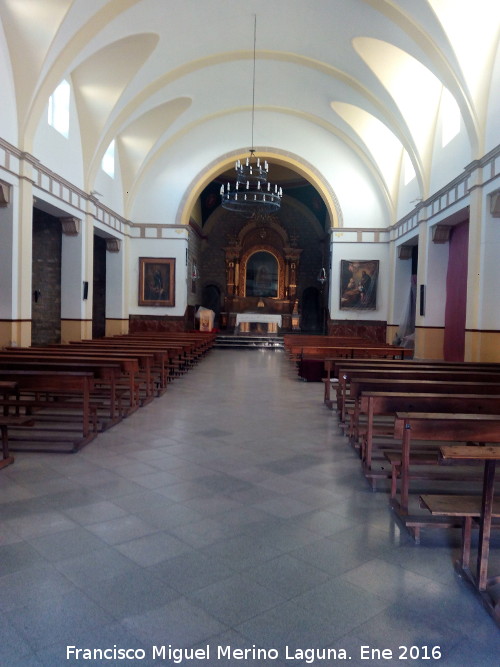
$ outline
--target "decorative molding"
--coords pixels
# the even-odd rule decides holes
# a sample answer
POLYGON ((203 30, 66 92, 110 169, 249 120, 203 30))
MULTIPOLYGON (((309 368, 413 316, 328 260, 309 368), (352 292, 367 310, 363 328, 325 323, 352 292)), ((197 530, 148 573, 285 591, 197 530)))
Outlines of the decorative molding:
MULTIPOLYGON (((500 145, 498 145, 481 158, 472 162, 464 168, 464 172, 458 176, 426 200, 419 203, 415 209, 389 228, 393 241, 417 227, 419 222, 428 222, 434 217, 440 214, 444 215, 447 210, 457 206, 463 202, 465 207, 472 190, 485 187, 500 175, 500 145)), ((500 190, 493 194, 500 194, 500 190)))
POLYGON ((80 232, 81 224, 81 220, 78 218, 72 216, 70 217, 63 217, 59 218, 61 225, 63 234, 67 236, 77 236, 80 232))
POLYGON ((497 190, 490 195, 490 211, 491 215, 495 218, 500 218, 500 190, 497 190))
POLYGON ((10 200, 11 186, 3 181, 0 181, 0 207, 6 207, 10 204, 10 200))
POLYGON ((450 238, 450 235, 452 227, 451 225, 443 225, 439 224, 432 227, 432 242, 437 244, 441 244, 448 243, 450 238))
POLYGON ((111 253, 116 253, 120 252, 121 248, 121 240, 117 238, 107 238, 106 241, 106 250, 111 253))
POLYGON ((398 257, 399 259, 404 260, 411 259, 413 251, 413 246, 409 245, 405 245, 403 244, 398 247, 398 257))

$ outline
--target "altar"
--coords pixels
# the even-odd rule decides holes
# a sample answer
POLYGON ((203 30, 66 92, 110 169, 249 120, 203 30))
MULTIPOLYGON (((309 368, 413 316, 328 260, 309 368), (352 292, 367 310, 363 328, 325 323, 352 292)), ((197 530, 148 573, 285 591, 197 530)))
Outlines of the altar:
POLYGON ((262 313, 255 312, 255 313, 248 312, 244 313, 236 313, 236 330, 240 333, 250 333, 252 324, 264 325, 258 329, 264 328, 266 333, 278 333, 278 328, 282 327, 282 316, 278 314, 262 313))

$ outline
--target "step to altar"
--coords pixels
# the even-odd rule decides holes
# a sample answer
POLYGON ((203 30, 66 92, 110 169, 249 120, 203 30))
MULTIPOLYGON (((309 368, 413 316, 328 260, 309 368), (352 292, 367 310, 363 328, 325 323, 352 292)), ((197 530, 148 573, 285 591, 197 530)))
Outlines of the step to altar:
POLYGON ((275 335, 259 335, 245 334, 225 335, 221 334, 216 337, 215 347, 220 348, 236 348, 240 349, 244 348, 249 349, 284 349, 283 338, 275 335))

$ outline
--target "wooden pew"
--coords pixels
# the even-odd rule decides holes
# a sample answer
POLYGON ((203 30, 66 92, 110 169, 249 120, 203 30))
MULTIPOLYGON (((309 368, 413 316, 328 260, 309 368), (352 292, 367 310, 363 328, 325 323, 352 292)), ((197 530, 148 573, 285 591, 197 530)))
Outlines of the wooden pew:
POLYGON ((500 415, 473 414, 465 413, 456 414, 438 413, 397 412, 395 417, 394 432, 394 437, 401 445, 400 500, 393 499, 392 506, 402 518, 408 513, 410 474, 410 459, 412 444, 414 440, 435 442, 440 441, 459 443, 500 443, 500 415))
POLYGON ((55 346, 51 348, 57 353, 80 356, 87 358, 108 358, 112 360, 119 360, 122 364, 124 375, 124 387, 129 392, 130 400, 130 411, 134 411, 139 405, 141 391, 142 395, 141 401, 144 405, 154 398, 154 382, 152 370, 155 360, 153 352, 143 349, 128 347, 113 346, 84 341, 78 341, 60 346, 55 346))
POLYGON ((9 408, 9 404, 13 401, 17 402, 19 398, 19 387, 16 382, 0 381, 0 396, 2 396, 3 412, 4 416, 8 416, 10 413, 9 408))
POLYGON ((13 368, 22 364, 27 368, 31 367, 40 370, 70 370, 83 371, 88 370, 92 372, 96 381, 94 389, 94 399, 100 394, 104 411, 106 402, 109 402, 108 417, 110 426, 120 420, 124 415, 137 409, 135 377, 138 372, 138 364, 133 360, 118 355, 76 354, 64 349, 58 350, 53 350, 49 348, 17 348, 0 354, 0 368, 13 368), (130 396, 130 404, 126 409, 123 404, 120 383, 125 376, 127 383, 127 389, 130 396))
POLYGON ((122 350, 131 354, 135 351, 139 354, 154 354, 154 363, 150 369, 156 368, 158 375, 158 383, 164 392, 169 381, 187 371, 201 356, 202 352, 189 342, 175 341, 162 341, 158 336, 153 339, 128 337, 115 339, 103 338, 90 341, 72 341, 69 345, 106 350, 111 349, 122 350))
MULTIPOLYGON (((500 584, 500 576, 489 577, 489 562, 490 538, 494 518, 499 516, 499 512, 494 505, 494 500, 496 465, 500 458, 500 446, 471 447, 460 445, 449 445, 440 447, 442 461, 460 463, 468 462, 483 464, 484 468, 479 517, 479 537, 477 553, 477 566, 475 574, 470 570, 470 531, 471 519, 477 516, 465 500, 461 500, 462 506, 458 511, 462 516, 464 521, 462 547, 462 561, 457 563, 457 568, 462 576, 471 584, 483 603, 494 619, 500 626, 500 602, 493 592, 496 585, 500 584)), ((457 509, 455 504, 455 514, 457 509)))
MULTIPOLYGON (((440 494, 421 494, 420 503, 422 507, 428 510, 433 517, 441 517, 446 520, 459 519, 462 524, 462 540, 460 560, 456 564, 461 571, 470 570, 472 531, 475 523, 479 522, 482 512, 482 497, 478 495, 454 494, 440 494)), ((500 519, 500 508, 494 503, 491 514, 491 519, 500 519)), ((443 452, 450 452, 460 446, 447 445, 441 448, 441 457, 443 452)), ((470 448, 467 446, 466 458, 461 457, 462 461, 478 460, 471 456, 470 448)), ((500 455, 495 451, 496 456, 500 455)))
MULTIPOLYGON (((462 382, 465 384, 469 382, 488 384, 495 384, 500 382, 500 371, 496 372, 458 369, 435 370, 429 369, 387 370, 368 369, 361 371, 357 370, 344 370, 338 382, 337 395, 337 408, 339 412, 341 423, 345 423, 347 400, 349 396, 353 404, 353 408, 356 420, 359 412, 359 396, 355 399, 352 389, 353 379, 359 379, 360 372, 364 380, 375 379, 379 381, 387 380, 391 383, 403 382, 426 381, 462 382)), ((461 393, 468 393, 465 388, 461 393)), ((402 387, 400 383, 395 390, 402 387)))
POLYGON ((365 474, 369 476, 372 468, 373 452, 373 439, 376 432, 375 418, 377 415, 392 416, 378 431, 379 435, 388 437, 392 436, 394 425, 394 417, 396 412, 427 412, 450 413, 463 413, 468 409, 476 414, 500 414, 500 395, 423 393, 379 392, 368 391, 361 394, 360 403, 360 413, 366 415, 367 419, 363 429, 358 429, 361 447, 361 457, 365 474))
POLYGON ((324 402, 331 410, 334 406, 331 397, 332 382, 335 386, 338 382, 339 374, 345 369, 351 371, 356 368, 358 371, 382 369, 386 370, 395 369, 403 370, 407 369, 412 370, 420 370, 424 369, 435 370, 466 370, 475 369, 479 371, 500 371, 500 363, 476 362, 454 362, 438 360, 392 359, 352 359, 330 358, 324 360, 324 369, 325 373, 324 384, 324 402))
POLYGON ((18 403, 20 395, 18 383, 11 381, 6 381, 2 380, 0 383, 0 393, 3 397, 3 414, 0 415, 0 429, 2 444, 2 457, 0 461, 0 469, 12 464, 15 458, 11 455, 9 448, 8 429, 12 426, 27 426, 32 424, 31 418, 19 414, 19 408, 18 403), (12 413, 10 410, 11 406, 13 409, 12 413), (14 400, 10 400, 13 396, 14 400))
MULTIPOLYGON (((485 399, 484 405, 492 403, 485 402, 494 400, 497 395, 500 400, 500 383, 492 383, 433 380, 403 380, 360 378, 355 377, 351 379, 349 390, 359 413, 362 397, 367 393, 372 393, 384 395, 391 394, 410 398, 415 395, 470 395, 479 396, 485 399)), ((370 470, 372 463, 372 452, 373 440, 369 443, 367 439, 364 446, 366 448, 364 468, 365 475, 374 488, 377 479, 386 479, 391 476, 393 471, 378 473, 370 470)), ((356 413, 353 418, 357 419, 356 413)))
MULTIPOLYGON (((39 429, 28 437, 30 443, 22 448, 9 446, 14 451, 35 451, 54 452, 69 451, 65 448, 56 447, 55 442, 65 443, 71 452, 75 452, 96 437, 97 431, 92 428, 91 409, 91 393, 94 387, 94 375, 91 371, 32 370, 0 370, 0 381, 18 382, 21 400, 24 393, 34 394, 44 392, 52 396, 65 395, 72 395, 77 399, 82 421, 81 434, 67 433, 58 438, 54 433, 44 435, 43 430, 39 429), (52 446, 44 446, 46 442, 52 443, 52 446), (43 446, 35 447, 36 443, 43 446)), ((22 435, 16 436, 16 429, 11 429, 10 443, 17 440, 26 441, 27 437, 22 435)))
POLYGON ((149 366, 149 376, 152 383, 157 385, 157 394, 163 393, 172 379, 186 371, 191 359, 185 352, 191 346, 180 343, 168 343, 157 340, 140 340, 130 339, 126 340, 120 339, 116 342, 111 339, 99 339, 95 341, 70 341, 70 346, 91 350, 101 351, 114 350, 137 356, 139 360, 144 359, 144 355, 152 355, 152 360, 149 366))

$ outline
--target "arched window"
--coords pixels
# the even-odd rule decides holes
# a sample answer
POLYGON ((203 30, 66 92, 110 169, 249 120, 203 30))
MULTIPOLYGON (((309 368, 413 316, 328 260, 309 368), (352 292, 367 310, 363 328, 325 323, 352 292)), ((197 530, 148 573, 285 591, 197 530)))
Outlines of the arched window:
POLYGON ((246 277, 245 288, 246 296, 278 297, 278 262, 275 256, 269 252, 263 251, 258 251, 249 257, 246 270, 246 277))

